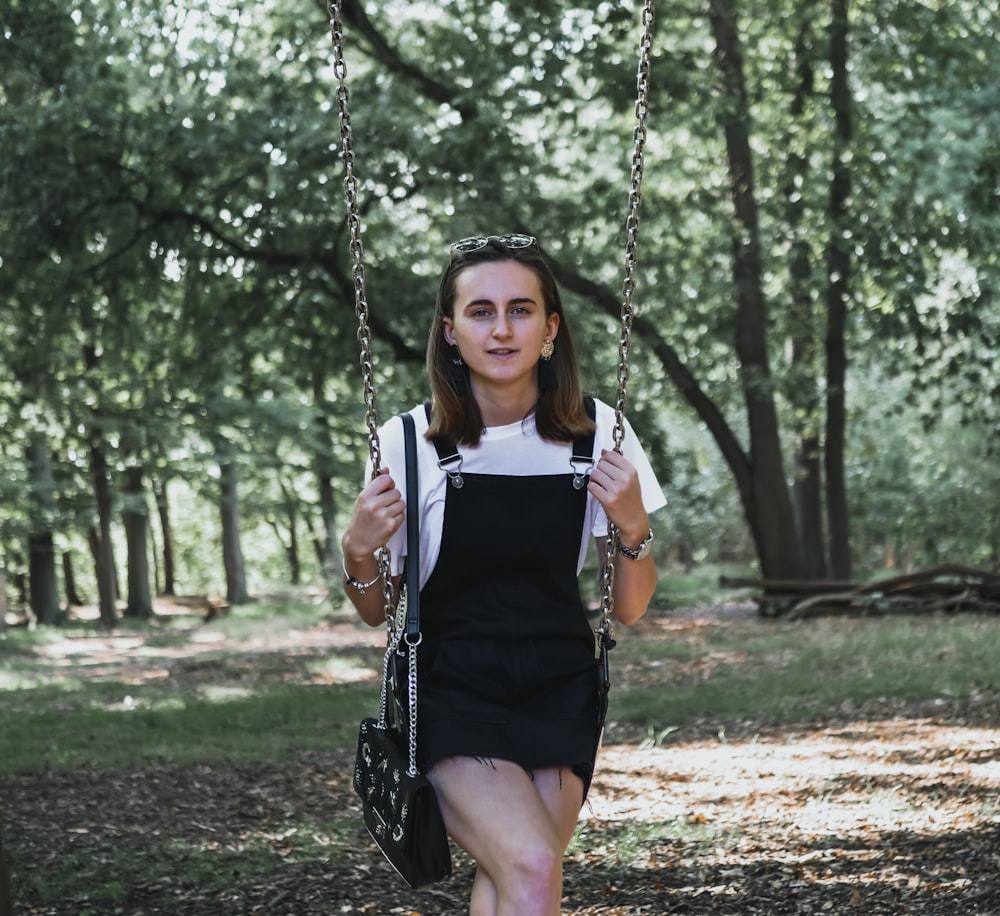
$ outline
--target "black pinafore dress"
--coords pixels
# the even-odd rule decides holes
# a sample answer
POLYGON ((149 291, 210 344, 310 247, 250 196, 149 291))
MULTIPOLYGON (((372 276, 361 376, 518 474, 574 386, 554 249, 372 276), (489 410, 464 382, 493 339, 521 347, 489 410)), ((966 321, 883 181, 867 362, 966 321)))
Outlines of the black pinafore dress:
POLYGON ((583 531, 588 491, 573 487, 573 474, 515 477, 463 473, 463 487, 447 486, 440 557, 421 593, 421 643, 418 650, 418 759, 422 773, 443 757, 462 756, 511 760, 529 770, 566 765, 584 780, 585 794, 592 776, 597 734, 597 676, 595 638, 579 593, 577 562, 583 531))

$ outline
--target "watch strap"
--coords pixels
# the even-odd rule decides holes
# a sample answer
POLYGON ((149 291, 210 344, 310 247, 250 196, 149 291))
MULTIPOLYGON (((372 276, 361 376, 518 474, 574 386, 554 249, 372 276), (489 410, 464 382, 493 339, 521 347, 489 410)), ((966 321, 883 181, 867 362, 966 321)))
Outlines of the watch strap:
POLYGON ((621 555, 629 559, 634 560, 642 559, 649 554, 654 536, 651 528, 648 534, 636 547, 631 548, 624 545, 619 536, 617 544, 617 552, 621 555))

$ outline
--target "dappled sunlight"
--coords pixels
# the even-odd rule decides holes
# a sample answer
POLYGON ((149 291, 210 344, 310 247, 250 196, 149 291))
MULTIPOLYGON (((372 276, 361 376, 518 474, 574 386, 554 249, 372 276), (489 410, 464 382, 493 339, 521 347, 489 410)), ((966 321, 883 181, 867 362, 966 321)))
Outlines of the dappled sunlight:
POLYGON ((220 703, 245 700, 256 696, 256 691, 251 687, 238 687, 227 685, 216 685, 208 684, 201 688, 200 697, 210 702, 220 703))
POLYGON ((126 655, 144 644, 143 637, 103 636, 91 636, 70 636, 50 642, 39 648, 39 653, 54 660, 70 660, 78 658, 92 659, 102 657, 126 655))
MULTIPOLYGON (((1000 735, 996 694, 983 678, 972 678, 965 695, 949 687, 931 700, 854 694, 865 662, 888 669, 881 647, 908 645, 914 663, 944 687, 944 670, 924 663, 948 647, 963 663, 948 669, 981 669, 980 652, 994 645, 994 621, 951 620, 947 642, 933 622, 817 621, 787 625, 761 620, 739 607, 713 619, 709 610, 650 615, 633 628, 622 628, 613 660, 611 712, 594 783, 566 861, 564 914, 574 916, 656 913, 878 913, 986 913, 964 905, 991 893, 1000 831, 1000 735), (798 716, 780 725, 781 698, 814 690, 821 682, 837 686, 798 716), (637 719, 636 699, 648 704, 637 719)), ((463 913, 473 868, 459 853, 453 882, 412 894, 396 882, 364 833, 350 779, 359 716, 372 712, 386 634, 345 614, 317 615, 313 626, 275 616, 257 622, 258 609, 211 622, 191 612, 174 626, 150 626, 147 631, 73 634, 33 644, 17 661, 23 678, 41 679, 39 692, 18 691, 25 713, 42 704, 82 715, 77 733, 64 732, 57 746, 43 736, 44 766, 3 778, 10 818, 44 869, 49 856, 77 856, 98 883, 106 871, 130 887, 130 902, 154 901, 178 912, 206 912, 223 898, 242 912, 289 900, 289 912, 361 912, 377 885, 379 905, 370 912, 463 913), (113 733, 137 744, 126 765, 97 756, 113 733)))
POLYGON ((191 642, 195 644, 217 644, 226 642, 226 634, 215 630, 204 629, 192 633, 190 637, 191 642))
MULTIPOLYGON (((45 683, 52 684, 82 679, 91 683, 115 681, 134 686, 176 678, 221 684, 217 690, 225 691, 223 683, 251 679, 286 680, 290 683, 346 684, 377 680, 381 674, 379 653, 384 648, 385 631, 366 627, 352 619, 321 621, 311 628, 293 625, 281 626, 280 617, 238 637, 203 621, 202 616, 171 604, 168 626, 127 633, 63 632, 57 638, 39 641, 30 647, 35 663, 48 671, 45 683), (358 653, 370 649, 370 658, 358 653)), ((38 685, 19 673, 0 671, 0 689, 15 689, 38 685)), ((149 709, 148 700, 140 704, 149 709)))
POLYGON ((635 817, 664 821, 693 815, 716 825, 783 824, 795 835, 815 839, 848 831, 903 829, 921 832, 952 829, 971 818, 978 818, 985 800, 1000 800, 1000 731, 942 725, 926 720, 892 720, 736 742, 699 742, 639 750, 631 746, 604 747, 589 806, 592 816, 600 820, 621 820, 635 817), (943 783, 963 785, 960 798, 943 783))
POLYGON ((331 656, 327 658, 307 663, 307 670, 312 673, 314 682, 327 683, 350 683, 374 680, 381 678, 381 670, 367 665, 359 658, 354 657, 331 656))
POLYGON ((931 720, 902 718, 811 730, 782 730, 740 741, 683 741, 645 750, 623 745, 604 747, 584 823, 615 831, 634 823, 672 825, 680 841, 667 835, 645 847, 646 859, 661 868, 717 869, 728 880, 713 890, 716 901, 735 891, 749 867, 760 868, 761 856, 814 882, 839 882, 848 869, 855 889, 842 905, 860 906, 868 886, 898 886, 911 891, 947 888, 954 893, 975 882, 961 867, 951 867, 945 879, 913 864, 929 844, 952 842, 956 834, 1000 826, 1000 730, 945 724, 931 720), (675 825, 702 826, 702 837, 683 836, 675 825))

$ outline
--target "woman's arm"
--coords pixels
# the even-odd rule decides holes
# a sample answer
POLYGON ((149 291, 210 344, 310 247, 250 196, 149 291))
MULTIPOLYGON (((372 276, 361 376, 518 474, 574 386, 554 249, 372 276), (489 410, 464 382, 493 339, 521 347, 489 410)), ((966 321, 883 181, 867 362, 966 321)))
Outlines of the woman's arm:
MULTIPOLYGON (((615 451, 602 451, 602 456, 591 474, 589 490, 601 504, 607 516, 616 526, 620 543, 628 548, 635 548, 650 535, 649 517, 643 504, 638 474, 632 464, 615 451)), ((620 554, 615 558, 615 580, 612 594, 615 618, 627 625, 634 623, 645 614, 656 587, 657 571, 652 554, 636 560, 620 554)), ((602 567, 606 554, 606 537, 598 537, 597 541, 602 567)))
MULTIPOLYGON (((642 559, 633 560, 620 554, 614 558, 615 573, 612 593, 614 617, 623 624, 632 625, 646 613, 649 602, 654 593, 657 581, 657 571, 652 554, 642 559)), ((606 555, 606 537, 596 538, 602 572, 606 555)), ((642 538, 634 539, 633 544, 637 544, 650 533, 648 527, 642 538)), ((621 536, 622 542, 629 546, 626 536, 621 536)))
MULTIPOLYGON (((342 538, 345 592, 363 621, 372 626, 384 625, 386 618, 385 598, 376 553, 400 527, 405 517, 405 504, 386 467, 381 474, 368 483, 355 502, 350 520, 342 538)), ((392 607, 398 601, 400 576, 394 576, 392 580, 392 607)))

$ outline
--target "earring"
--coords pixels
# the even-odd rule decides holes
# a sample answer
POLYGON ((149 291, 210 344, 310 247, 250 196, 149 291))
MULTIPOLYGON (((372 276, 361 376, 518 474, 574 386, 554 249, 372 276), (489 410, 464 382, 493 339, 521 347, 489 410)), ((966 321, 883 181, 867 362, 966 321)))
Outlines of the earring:
POLYGON ((538 386, 541 391, 556 390, 559 386, 558 378, 554 366, 551 361, 554 351, 554 343, 550 338, 546 338, 541 348, 538 366, 538 386))
POLYGON ((448 379, 454 391, 458 394, 464 394, 469 388, 468 370, 456 345, 452 345, 454 354, 451 360, 451 364, 448 368, 448 379))

